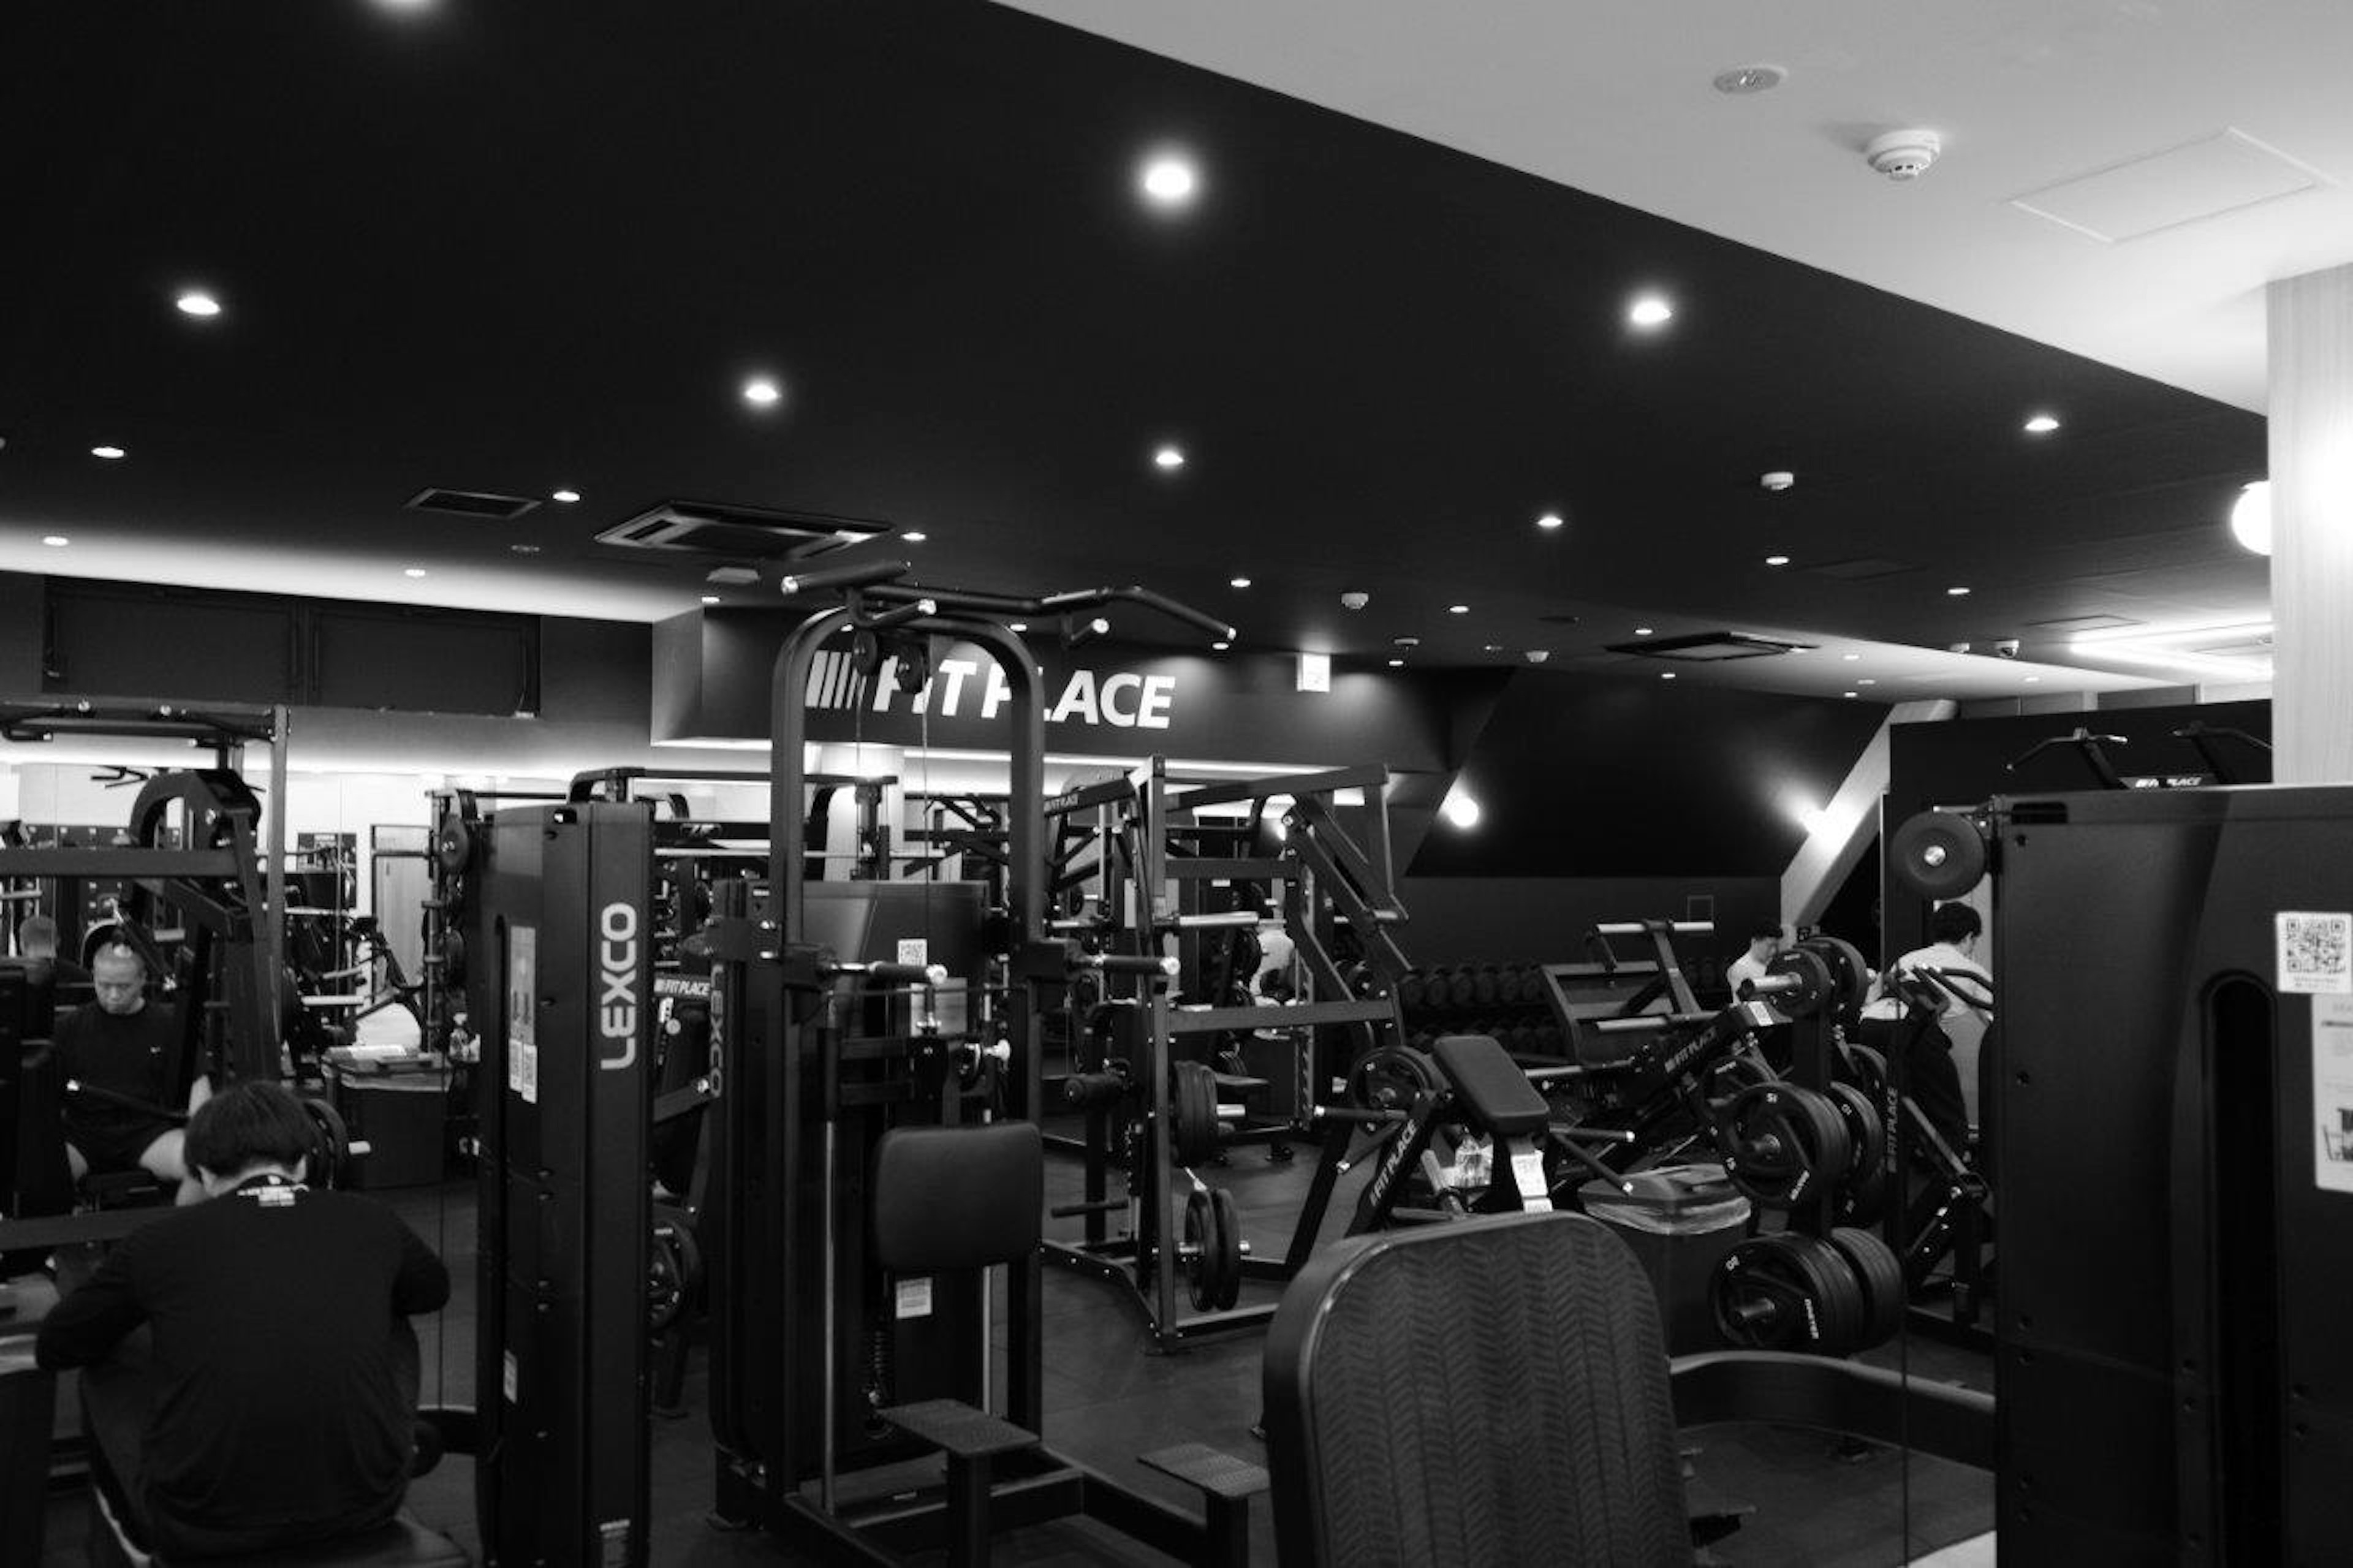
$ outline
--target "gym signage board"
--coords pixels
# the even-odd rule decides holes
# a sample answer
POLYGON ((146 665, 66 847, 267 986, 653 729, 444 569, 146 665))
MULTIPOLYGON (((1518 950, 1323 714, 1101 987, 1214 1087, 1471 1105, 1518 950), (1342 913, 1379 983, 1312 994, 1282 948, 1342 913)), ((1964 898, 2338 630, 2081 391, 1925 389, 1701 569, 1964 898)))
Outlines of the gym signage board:
MULTIPOLYGON (((1170 754, 1198 760, 1317 765, 1376 760, 1404 772, 1444 769, 1456 725, 1482 719, 1504 683, 1504 672, 1335 672, 1329 692, 1301 692, 1287 652, 1202 654, 1096 642, 1070 651, 1041 637, 1029 643, 1041 666, 1040 695, 1050 751, 1079 754, 1170 754)), ((807 735, 813 741, 990 751, 1005 746, 1011 709, 1011 687, 991 654, 963 641, 934 647, 930 681, 913 693, 899 689, 896 664, 887 658, 874 677, 860 674, 845 637, 818 650, 807 695, 807 735)), ((659 741, 765 739, 769 732, 769 690, 777 650, 795 622, 776 613, 717 609, 680 616, 655 627, 653 735, 659 741)))

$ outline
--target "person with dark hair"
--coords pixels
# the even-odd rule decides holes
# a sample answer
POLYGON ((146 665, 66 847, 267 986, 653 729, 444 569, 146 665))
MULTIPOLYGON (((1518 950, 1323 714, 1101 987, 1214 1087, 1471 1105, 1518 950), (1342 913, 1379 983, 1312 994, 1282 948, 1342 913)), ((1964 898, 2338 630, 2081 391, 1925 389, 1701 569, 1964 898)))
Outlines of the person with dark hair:
POLYGON ((1762 979, 1778 953, 1782 936, 1782 926, 1778 922, 1757 921, 1749 928, 1746 951, 1726 967, 1725 979, 1736 1000, 1739 999, 1744 983, 1762 979))
POLYGON ((140 1547, 169 1558, 229 1555, 327 1542, 380 1526, 399 1510, 414 1450, 418 1359, 407 1316, 439 1309, 450 1292, 448 1268, 404 1222, 372 1199, 304 1184, 313 1127, 295 1096, 273 1081, 242 1082, 211 1097, 191 1118, 185 1150, 208 1199, 132 1232, 41 1323, 35 1353, 44 1368, 83 1367, 83 1404, 104 1499, 140 1547), (147 1330, 143 1363, 132 1331, 147 1330))
MULTIPOLYGON (((181 1202, 194 1202, 198 1194, 184 1162, 184 1134, 169 1113, 181 1034, 175 1009, 146 998, 147 966, 136 951, 121 943, 103 946, 93 958, 92 1001, 58 1018, 54 1041, 68 1089, 63 1115, 69 1163, 75 1182, 90 1173, 145 1169, 160 1179, 181 1186, 181 1202)), ((209 1086, 201 1079, 192 1084, 189 1109, 201 1102, 209 1086)))
POLYGON ((1862 1039, 1885 1054, 1903 1049, 1908 1094, 1955 1152, 1966 1151, 1972 1115, 1963 1083, 1976 1085, 1978 1037, 1973 1020, 1976 1009, 1990 1010, 1993 985, 1977 953, 1984 925, 1977 910, 1964 902, 1946 902, 1932 910, 1928 924, 1929 944, 1900 955, 1881 977, 1874 995, 1862 1012, 1862 1039), (1936 1022, 1922 1028, 1907 1018, 1908 1005, 1896 984, 1898 978, 1931 970, 1940 978, 1944 1002, 1936 1022), (1957 1048, 1956 1036, 1967 1036, 1967 1048, 1957 1048))

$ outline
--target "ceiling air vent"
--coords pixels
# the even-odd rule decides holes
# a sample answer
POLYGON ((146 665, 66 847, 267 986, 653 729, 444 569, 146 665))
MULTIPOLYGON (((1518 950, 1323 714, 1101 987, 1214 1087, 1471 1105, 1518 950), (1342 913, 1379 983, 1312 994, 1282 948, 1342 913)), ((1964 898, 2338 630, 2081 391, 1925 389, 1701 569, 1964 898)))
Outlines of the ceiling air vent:
POLYGON ((724 557, 732 562, 801 560, 892 532, 889 524, 817 514, 690 501, 667 501, 596 535, 596 542, 622 549, 724 557))
POLYGON ((409 509, 479 518, 512 520, 534 509, 539 503, 537 499, 489 492, 477 492, 432 486, 419 492, 404 504, 409 509))
POLYGON ((1727 631, 1689 635, 1676 637, 1643 639, 1629 643, 1607 645, 1608 652, 1689 662, 1714 662, 1781 655, 1813 646, 1727 631))

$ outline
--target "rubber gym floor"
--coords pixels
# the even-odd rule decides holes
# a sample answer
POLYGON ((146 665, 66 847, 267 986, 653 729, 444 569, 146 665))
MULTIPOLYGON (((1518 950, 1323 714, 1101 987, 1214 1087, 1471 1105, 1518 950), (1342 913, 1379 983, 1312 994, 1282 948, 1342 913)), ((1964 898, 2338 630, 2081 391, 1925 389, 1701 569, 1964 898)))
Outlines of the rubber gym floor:
MULTIPOLYGON (((1754 1510, 1736 1532, 1713 1548, 1718 1560, 1752 1568, 1780 1564, 1852 1568, 1897 1563, 1978 1537, 1993 1527, 1991 1475, 1887 1448, 1842 1457, 1834 1440, 1811 1432, 1752 1425, 1685 1429, 1689 1502, 1695 1510, 1754 1510)), ((1250 1430, 1260 1408, 1261 1331, 1229 1333, 1156 1354, 1136 1306, 1116 1287, 1049 1268, 1045 1297, 1047 1441, 1061 1451, 1190 1506, 1190 1490, 1134 1463, 1135 1454, 1190 1439, 1258 1460, 1264 1449, 1250 1430)), ((775 1563, 785 1554, 765 1535, 718 1531, 706 1519, 712 1486, 704 1352, 696 1347, 685 1386, 686 1415, 652 1422, 651 1476, 652 1562, 657 1564, 775 1563)), ((438 1320, 419 1320, 427 1402, 471 1404, 476 1303, 473 1184, 464 1181, 378 1194, 444 1255, 453 1275, 453 1301, 438 1320)), ((1303 1143, 1291 1163, 1271 1163, 1260 1147, 1239 1146, 1204 1177, 1233 1192, 1249 1237, 1261 1255, 1277 1255, 1290 1239, 1313 1168, 1314 1149, 1303 1143)), ((999 1538, 995 1562, 1045 1564, 1171 1564, 1178 1560, 1082 1520, 999 1538)), ((411 1487, 410 1511, 479 1554, 469 1462, 455 1455, 411 1487)), ((1989 1360, 1914 1335, 1867 1358, 1891 1366, 1905 1355, 1914 1374, 1989 1388, 1989 1360)), ((83 1562, 88 1504, 79 1489, 51 1501, 44 1563, 60 1566, 83 1562)), ((1271 1520, 1263 1497, 1252 1502, 1252 1562, 1274 1563, 1271 1520)), ((1050 1162, 1050 1201, 1067 1202, 1079 1195, 1075 1162, 1050 1162)), ((1343 1177, 1324 1233, 1339 1234, 1356 1181, 1343 1177)), ((70 1379, 61 1380, 60 1426, 72 1420, 70 1379)), ((1273 1286, 1246 1285, 1244 1301, 1272 1299, 1273 1286)), ((1966 1546, 1938 1561, 1991 1561, 1966 1546)), ((1077 1221, 1049 1221, 1052 1233, 1076 1235, 1077 1221)), ((1546 1562, 1542 1542, 1530 1542, 1526 1561, 1546 1562)))

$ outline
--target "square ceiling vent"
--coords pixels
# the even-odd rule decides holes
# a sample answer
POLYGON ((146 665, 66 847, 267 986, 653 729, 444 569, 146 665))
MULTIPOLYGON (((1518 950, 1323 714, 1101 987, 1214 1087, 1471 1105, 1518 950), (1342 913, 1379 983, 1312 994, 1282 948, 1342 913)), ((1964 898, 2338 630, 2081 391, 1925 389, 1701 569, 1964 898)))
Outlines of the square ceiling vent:
POLYGON ((596 535, 597 543, 629 550, 723 557, 732 560, 799 561, 892 532, 890 524, 827 515, 691 501, 667 501, 596 535))
POLYGON ((2307 164, 2233 128, 2011 198, 2011 205, 2103 243, 2115 244, 2328 185, 2327 177, 2307 164))
POLYGON ((534 498, 488 492, 469 491, 444 487, 427 487, 404 503, 407 509, 494 520, 512 520, 534 509, 540 502, 534 498))
POLYGON ((1723 631, 1607 645, 1608 652, 1689 662, 1715 662, 1782 655, 1812 647, 1749 634, 1723 631))

